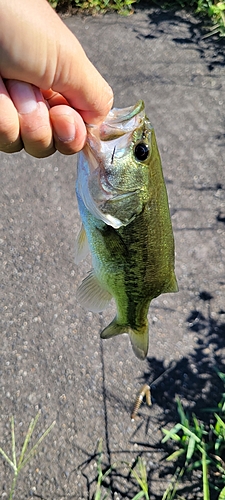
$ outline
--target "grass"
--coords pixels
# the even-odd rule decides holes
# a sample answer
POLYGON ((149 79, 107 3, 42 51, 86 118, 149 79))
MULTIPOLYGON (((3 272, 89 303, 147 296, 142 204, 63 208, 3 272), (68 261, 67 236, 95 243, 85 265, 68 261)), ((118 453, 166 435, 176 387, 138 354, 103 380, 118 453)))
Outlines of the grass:
MULTIPOLYGON (((202 484, 202 496, 204 500, 211 500, 211 493, 219 500, 225 500, 225 463, 224 459, 225 443, 225 391, 217 408, 205 410, 213 413, 213 422, 208 425, 198 420, 194 414, 190 417, 185 412, 178 398, 177 405, 180 422, 175 425, 171 430, 163 429, 164 437, 161 443, 165 443, 171 440, 176 445, 176 449, 167 457, 167 461, 177 461, 181 462, 180 470, 182 472, 176 483, 176 487, 173 491, 173 495, 167 500, 175 498, 180 479, 188 473, 193 482, 193 477, 192 473, 197 470, 201 472, 202 484)), ((218 372, 218 375, 224 383, 225 390, 225 374, 218 372)))
POLYGON ((105 500, 108 498, 108 494, 103 495, 101 494, 102 488, 102 484, 112 471, 114 469, 118 468, 118 466, 125 465, 129 468, 130 474, 135 480, 140 489, 140 490, 131 500, 137 500, 141 499, 150 500, 149 494, 149 490, 146 467, 143 460, 139 456, 134 467, 129 463, 125 462, 121 462, 114 464, 103 473, 102 466, 102 438, 99 442, 98 448, 97 473, 98 473, 96 489, 95 493, 94 500, 105 500))
MULTIPOLYGON (((214 35, 225 36, 225 0, 144 0, 144 4, 151 6, 159 5, 163 8, 176 8, 176 7, 190 10, 191 9, 193 13, 200 15, 209 20, 209 30, 206 36, 210 36, 214 35)), ((111 11, 117 11, 119 14, 128 15, 132 13, 134 9, 134 4, 141 4, 143 0, 49 0, 49 3, 60 12, 82 10, 91 13, 111 11)))
POLYGON ((49 433, 55 424, 54 422, 43 432, 41 436, 31 449, 28 452, 28 447, 33 433, 40 415, 39 411, 35 418, 31 420, 28 429, 19 457, 17 462, 17 455, 15 435, 14 421, 14 417, 12 415, 11 422, 11 439, 12 455, 11 459, 1 447, 0 449, 0 453, 13 470, 13 475, 12 482, 9 494, 8 500, 12 500, 13 499, 16 488, 18 477, 21 471, 28 463, 37 451, 39 446, 49 433))
POLYGON ((96 488, 94 499, 95 500, 106 500, 108 496, 107 494, 102 497, 101 491, 101 487, 103 482, 111 472, 113 467, 109 467, 105 473, 103 473, 102 466, 102 440, 101 438, 99 441, 97 452, 98 456, 97 465, 97 472, 98 474, 96 488))
MULTIPOLYGON (((188 495, 192 495, 195 482, 194 472, 198 470, 198 480, 201 484, 201 492, 199 498, 208 499, 225 500, 225 420, 225 374, 218 371, 218 375, 224 384, 224 392, 216 408, 205 409, 213 415, 213 421, 209 424, 199 421, 194 414, 190 416, 186 413, 179 399, 177 401, 179 420, 171 429, 163 429, 164 436, 161 442, 168 446, 168 451, 172 442, 173 450, 165 460, 174 462, 175 473, 168 487, 162 496, 162 500, 185 500, 183 496, 179 496, 179 491, 187 481, 191 482, 188 495)), ((127 462, 117 462, 103 472, 102 463, 102 439, 98 443, 97 456, 97 473, 94 500, 106 500, 110 494, 110 485, 106 494, 102 492, 103 484, 113 471, 115 477, 122 465, 128 467, 130 476, 135 480, 138 491, 132 500, 146 499, 151 500, 146 467, 142 458, 138 457, 134 466, 127 462)), ((11 420, 11 441, 12 455, 11 459, 1 447, 0 453, 5 460, 13 470, 12 482, 8 500, 12 500, 15 492, 18 476, 38 450, 39 445, 47 436, 55 424, 54 422, 43 432, 37 442, 28 450, 29 444, 40 414, 38 413, 29 426, 18 460, 16 447, 14 423, 13 416, 11 420)))
POLYGON ((59 12, 71 11, 74 12, 81 10, 93 14, 98 13, 96 12, 116 11, 120 14, 124 15, 128 15, 133 12, 132 4, 137 3, 138 0, 77 0, 49 0, 49 2, 52 6, 54 8, 59 12))
MULTIPOLYGON (((225 500, 225 463, 223 457, 225 450, 225 391, 221 399, 216 408, 205 409, 213 414, 213 423, 207 424, 198 420, 193 413, 190 417, 185 411, 179 399, 177 399, 177 408, 180 421, 175 424, 170 430, 166 429, 162 429, 164 436, 161 443, 167 443, 170 441, 175 445, 175 449, 165 460, 175 462, 175 472, 169 485, 163 495, 161 500, 186 500, 179 495, 179 490, 187 481, 194 485, 194 471, 199 471, 201 478, 201 491, 199 498, 206 500, 211 500, 212 496, 218 500, 225 500)), ((138 458, 135 468, 132 468, 131 464, 125 463, 130 469, 131 476, 136 480, 139 491, 131 500, 137 500, 144 498, 147 500, 151 500, 151 496, 149 490, 146 467, 142 459, 138 458)), ((103 475, 101 471, 101 465, 102 449, 101 447, 98 464, 98 478, 97 489, 98 495, 94 500, 104 500, 107 496, 101 498, 101 485, 106 476, 110 473, 110 469, 103 475)), ((218 372, 218 375, 224 383, 224 391, 225 389, 225 374, 218 372)), ((194 493, 191 488, 195 487, 190 486, 188 495, 188 498, 193 498, 194 493)))
POLYGON ((212 25, 209 32, 207 36, 219 34, 221 36, 225 36, 225 0, 220 1, 204 0, 198 0, 198 3, 196 12, 209 17, 212 21, 212 25))

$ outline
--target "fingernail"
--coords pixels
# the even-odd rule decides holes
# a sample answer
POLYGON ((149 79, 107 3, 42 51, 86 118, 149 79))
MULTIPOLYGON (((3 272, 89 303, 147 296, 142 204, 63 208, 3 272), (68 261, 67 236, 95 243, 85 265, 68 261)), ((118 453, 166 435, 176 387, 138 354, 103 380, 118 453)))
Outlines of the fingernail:
POLYGON ((74 117, 68 114, 64 114, 62 115, 57 117, 57 120, 54 120, 54 130, 58 138, 61 142, 71 142, 75 139, 76 129, 74 119, 74 117))
POLYGON ((28 114, 36 110, 37 106, 37 98, 33 89, 31 85, 29 84, 17 81, 13 81, 10 85, 10 89, 9 89, 11 97, 15 105, 15 106, 20 114, 28 114))

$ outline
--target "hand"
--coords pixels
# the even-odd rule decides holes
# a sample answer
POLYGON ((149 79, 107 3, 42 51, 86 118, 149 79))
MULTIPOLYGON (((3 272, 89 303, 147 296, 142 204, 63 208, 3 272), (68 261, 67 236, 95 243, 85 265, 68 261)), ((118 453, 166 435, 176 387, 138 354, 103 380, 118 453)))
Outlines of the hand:
POLYGON ((86 130, 85 123, 101 123, 111 108, 113 100, 112 90, 89 60, 78 41, 45 0, 21 0, 17 3, 13 0, 0 0, 0 15, 1 19, 0 42, 0 150, 9 153, 20 151, 23 147, 30 154, 37 157, 47 157, 57 149, 63 154, 72 154, 83 148, 86 138, 86 130))

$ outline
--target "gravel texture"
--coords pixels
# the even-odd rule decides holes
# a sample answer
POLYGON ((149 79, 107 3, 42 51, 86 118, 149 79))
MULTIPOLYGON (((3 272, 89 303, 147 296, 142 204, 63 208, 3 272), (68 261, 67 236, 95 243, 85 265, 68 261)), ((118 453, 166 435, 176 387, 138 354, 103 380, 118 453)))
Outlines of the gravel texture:
MULTIPOLYGON (((149 117, 155 129, 167 185, 176 245, 176 271, 180 293, 163 295, 152 302, 149 313, 150 329, 150 345, 148 358, 143 363, 134 357, 127 335, 101 342, 99 332, 114 315, 114 307, 101 315, 83 311, 76 299, 76 288, 90 268, 90 261, 74 265, 74 243, 80 224, 74 190, 76 171, 76 156, 68 157, 57 154, 43 160, 33 158, 22 152, 12 155, 0 154, 1 184, 0 200, 1 220, 1 327, 0 446, 10 454, 10 416, 14 415, 18 449, 22 444, 28 424, 40 408, 41 415, 34 434, 36 438, 55 419, 56 425, 19 478, 16 499, 39 498, 45 500, 92 499, 96 488, 97 467, 96 451, 99 438, 103 440, 102 466, 104 470, 116 462, 115 470, 105 482, 103 492, 110 486, 109 499, 132 498, 138 489, 125 462, 131 463, 139 454, 144 458, 148 471, 151 500, 159 500, 168 484, 172 466, 160 461, 165 455, 161 440, 161 427, 170 427, 177 418, 175 396, 179 396, 186 408, 202 417, 201 409, 218 404, 223 387, 215 372, 215 367, 224 371, 225 306, 225 88, 224 42, 202 37, 203 33, 199 20, 186 13, 143 9, 128 17, 120 17, 115 14, 92 17, 77 16, 64 18, 65 23, 77 36, 90 58, 114 89, 116 107, 132 106, 140 97, 144 99, 149 117), (138 421, 131 422, 130 414, 138 389, 146 382, 152 385, 152 406, 141 405, 138 421), (168 372, 154 384, 154 380, 168 368, 168 372)), ((12 474, 7 463, 0 459, 0 496, 7 500, 12 474)), ((195 496, 201 486, 196 476, 195 496)))

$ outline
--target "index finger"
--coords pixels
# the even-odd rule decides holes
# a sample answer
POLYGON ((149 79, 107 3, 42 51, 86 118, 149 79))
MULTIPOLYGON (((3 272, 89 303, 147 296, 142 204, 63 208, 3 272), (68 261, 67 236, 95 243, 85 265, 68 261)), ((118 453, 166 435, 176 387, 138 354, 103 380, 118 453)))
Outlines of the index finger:
POLYGON ((54 81, 52 85, 52 89, 58 91, 66 98, 70 105, 76 109, 81 115, 83 119, 86 123, 91 123, 95 124, 103 121, 110 110, 113 102, 113 93, 110 87, 90 61, 78 41, 70 31, 67 32, 68 39, 72 37, 74 48, 71 52, 71 42, 63 46, 61 43, 59 50, 61 51, 60 62, 61 66, 58 75, 58 67, 55 74, 54 81))

